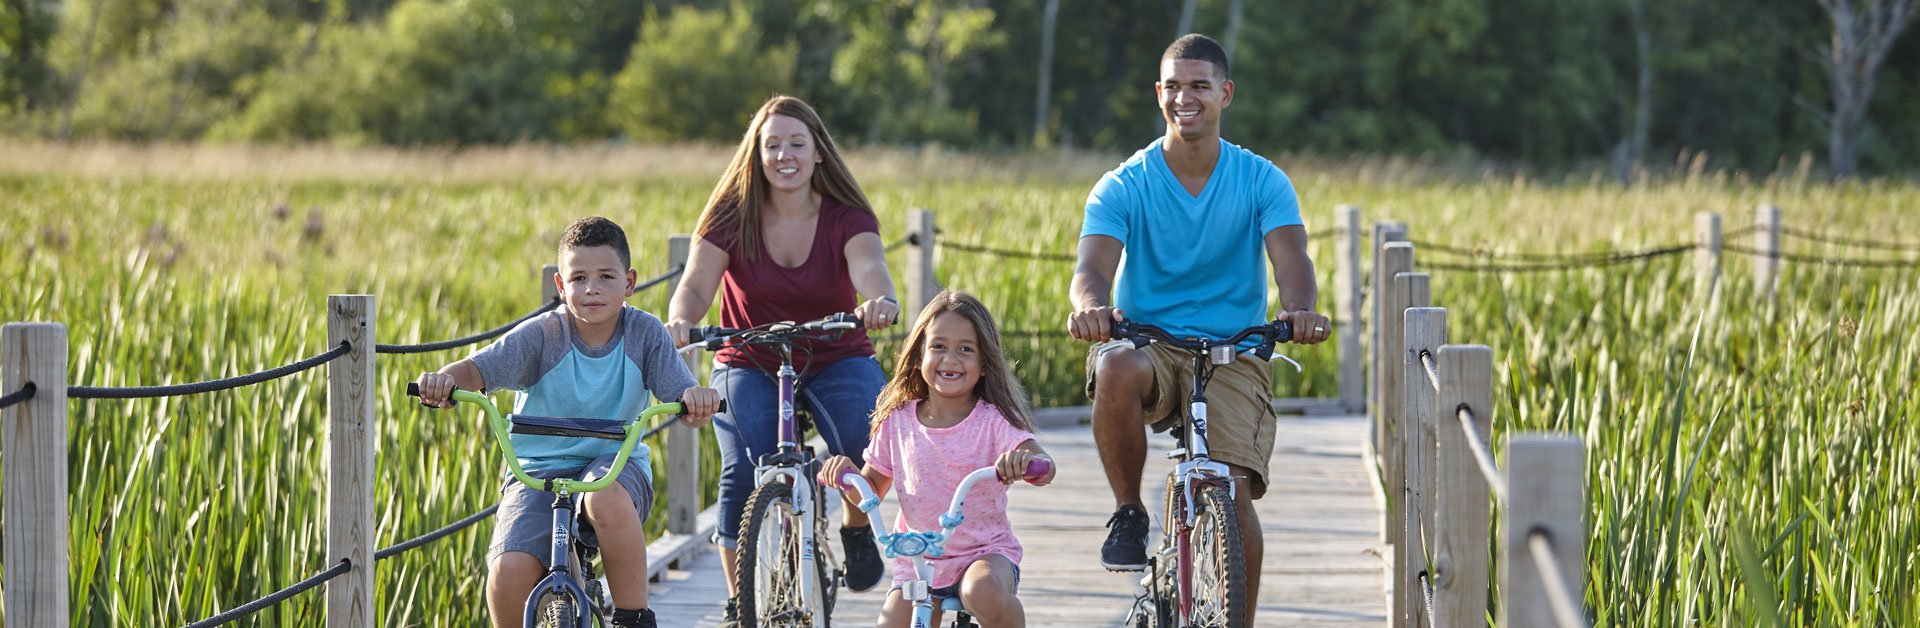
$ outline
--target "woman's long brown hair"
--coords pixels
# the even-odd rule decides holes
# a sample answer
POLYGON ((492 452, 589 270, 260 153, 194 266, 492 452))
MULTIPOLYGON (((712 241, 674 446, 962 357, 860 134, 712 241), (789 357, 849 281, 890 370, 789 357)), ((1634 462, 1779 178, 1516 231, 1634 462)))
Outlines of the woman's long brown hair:
POLYGON ((1030 410, 1028 398, 1007 360, 994 319, 981 301, 966 292, 942 291, 935 296, 917 318, 897 357, 892 380, 881 391, 871 418, 870 436, 878 433, 883 422, 895 411, 911 401, 927 399, 931 391, 920 366, 928 329, 939 313, 951 312, 961 315, 972 323, 978 336, 981 373, 974 390, 976 395, 997 407, 1006 420, 1015 427, 1030 432, 1035 431, 1029 419, 1030 410))
POLYGON ((871 205, 843 161, 832 138, 815 110, 798 98, 776 95, 763 104, 752 119, 729 166, 717 183, 703 211, 696 229, 696 237, 703 238, 710 232, 723 231, 722 244, 735 243, 748 259, 757 259, 762 237, 762 215, 770 199, 771 187, 761 167, 761 131, 772 115, 782 115, 801 121, 812 136, 822 161, 814 169, 810 183, 813 190, 844 204, 873 214, 871 205))

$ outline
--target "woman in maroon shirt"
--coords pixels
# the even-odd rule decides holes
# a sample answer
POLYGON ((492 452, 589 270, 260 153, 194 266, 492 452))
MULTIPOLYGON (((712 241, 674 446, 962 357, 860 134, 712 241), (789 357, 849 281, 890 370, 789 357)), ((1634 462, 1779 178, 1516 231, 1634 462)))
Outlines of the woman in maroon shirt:
MULTIPOLYGON (((688 331, 707 313, 717 288, 722 290, 721 325, 735 329, 783 321, 805 322, 848 310, 861 317, 865 327, 793 352, 794 368, 800 374, 794 402, 807 410, 831 453, 851 457, 858 467, 868 443, 869 418, 885 379, 866 332, 894 325, 900 314, 874 212, 846 167, 816 112, 799 99, 777 95, 759 109, 701 216, 693 249, 683 279, 670 302, 667 327, 678 346, 688 343, 688 331)), ((728 400, 728 411, 714 417, 722 463, 718 541, 730 591, 734 592, 738 536, 744 503, 753 488, 753 460, 776 449, 778 356, 770 348, 727 348, 718 353, 710 382, 728 400)), ((848 587, 859 592, 874 587, 884 572, 867 515, 849 507, 841 524, 848 587)), ((728 601, 727 620, 736 618, 735 603, 728 601)))

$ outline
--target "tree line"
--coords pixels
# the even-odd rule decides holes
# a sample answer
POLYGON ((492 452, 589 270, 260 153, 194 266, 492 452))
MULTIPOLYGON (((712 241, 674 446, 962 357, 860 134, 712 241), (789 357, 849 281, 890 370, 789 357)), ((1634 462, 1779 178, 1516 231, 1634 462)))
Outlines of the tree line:
POLYGON ((1920 44, 1907 34, 1918 0, 1121 0, 43 0, 0 2, 0 134, 61 140, 314 142, 409 145, 603 141, 735 141, 752 110, 771 93, 795 94, 815 104, 843 143, 940 144, 984 150, 1059 147, 1130 151, 1162 131, 1151 88, 1162 48, 1181 32, 1206 32, 1228 47, 1237 92, 1223 131, 1229 139, 1264 153, 1394 154, 1502 160, 1539 166, 1602 166, 1621 177, 1702 154, 1715 166, 1770 172, 1811 157, 1832 174, 1911 171, 1920 160, 1920 44))

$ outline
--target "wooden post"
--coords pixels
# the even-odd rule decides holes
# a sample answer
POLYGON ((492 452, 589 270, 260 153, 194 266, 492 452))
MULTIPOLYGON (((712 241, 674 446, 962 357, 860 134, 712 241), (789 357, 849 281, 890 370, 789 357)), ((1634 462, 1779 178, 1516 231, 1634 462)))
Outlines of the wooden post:
POLYGON ((349 342, 352 350, 327 364, 328 406, 328 569, 345 559, 351 562, 351 570, 327 583, 326 612, 328 628, 368 627, 375 625, 374 575, 375 533, 375 445, 379 432, 375 424, 375 299, 373 295, 329 295, 328 300, 328 349, 349 342))
POLYGON ((1383 452, 1387 428, 1380 415, 1381 399, 1381 375, 1386 368, 1388 362, 1381 357, 1382 341, 1382 327, 1386 310, 1382 296, 1387 290, 1390 274, 1382 275, 1385 244, 1390 242, 1407 240, 1407 228, 1405 223, 1394 221, 1379 221, 1374 224, 1372 259, 1372 268, 1368 282, 1368 292, 1373 301, 1371 315, 1368 320, 1368 333, 1370 334, 1368 376, 1371 383, 1367 390, 1371 407, 1372 430, 1371 451, 1378 458, 1373 462, 1384 470, 1386 456, 1383 452))
MULTIPOLYGON (((1445 345, 1437 353, 1437 366, 1441 382, 1435 463, 1436 480, 1435 490, 1437 542, 1434 546, 1436 626, 1485 626, 1489 573, 1487 532, 1491 515, 1488 483, 1465 441, 1466 437, 1458 417, 1458 407, 1472 408, 1475 430, 1483 441, 1490 438, 1492 419, 1491 401, 1492 351, 1484 345, 1445 345)), ((1503 626, 1540 625, 1545 624, 1499 624, 1503 626)))
POLYGON ((1419 576, 1427 567, 1434 535, 1433 462, 1438 391, 1420 354, 1436 352, 1447 340, 1445 308, 1423 307, 1428 301, 1428 276, 1421 273, 1404 273, 1399 276, 1401 287, 1406 288, 1411 303, 1419 304, 1405 310, 1404 362, 1406 401, 1403 446, 1405 481, 1400 522, 1405 540, 1400 546, 1395 564, 1396 590, 1407 592, 1396 596, 1396 606, 1405 603, 1404 608, 1397 609, 1409 627, 1434 626, 1425 616, 1419 576))
POLYGON ((902 310, 901 319, 907 321, 915 320, 921 312, 941 289, 934 271, 935 265, 936 230, 934 213, 928 210, 914 209, 908 211, 907 224, 908 234, 915 239, 908 244, 907 271, 908 295, 904 304, 908 309, 902 310))
POLYGON ((1385 542, 1396 546, 1400 544, 1404 530, 1398 524, 1400 491, 1404 481, 1400 420, 1404 413, 1404 361, 1403 357, 1405 290, 1395 290, 1398 274, 1412 271, 1414 252, 1412 243, 1395 241, 1383 246, 1380 267, 1382 274, 1378 300, 1382 309, 1380 320, 1377 378, 1380 394, 1374 412, 1375 418, 1383 427, 1377 450, 1382 460, 1381 469, 1389 503, 1385 542))
MULTIPOLYGON (((692 534, 696 532, 698 515, 700 510, 698 489, 700 475, 699 430, 677 423, 665 430, 667 465, 667 531, 678 534, 692 534)), ((671 235, 668 248, 669 267, 684 267, 690 258, 693 240, 690 234, 671 235)), ((681 354, 696 382, 701 381, 700 350, 681 354)), ((671 296, 685 277, 683 272, 668 280, 667 290, 671 296)))
POLYGON ((1336 209, 1338 232, 1335 243, 1336 255, 1335 282, 1339 343, 1339 399, 1343 411, 1350 414, 1359 414, 1365 411, 1364 355, 1361 340, 1366 324, 1361 313, 1362 302, 1360 268, 1361 235, 1358 208, 1351 205, 1342 205, 1336 209))
POLYGON ((1697 247, 1695 257, 1695 288, 1697 297, 1703 299, 1703 303, 1711 304, 1717 291, 1717 281, 1720 275, 1720 262, 1722 242, 1721 218, 1718 213, 1700 212, 1696 214, 1696 235, 1697 247))
POLYGON ((0 451, 4 451, 4 510, 0 514, 6 525, 3 548, 5 617, 7 625, 28 628, 64 628, 69 625, 68 480, 67 332, 60 323, 10 323, 0 328, 0 395, 14 393, 30 382, 36 387, 33 397, 0 411, 0 451))
POLYGON ((1770 301, 1776 292, 1777 274, 1779 263, 1779 225, 1780 213, 1777 207, 1767 204, 1761 204, 1757 209, 1754 249, 1759 253, 1755 260, 1756 295, 1770 301))
POLYGON ((540 274, 541 278, 541 300, 539 304, 543 306, 556 300, 559 293, 555 278, 558 272, 558 266, 550 264, 544 266, 540 274))
POLYGON ((1548 587, 1558 587, 1563 580, 1576 608, 1584 596, 1584 538, 1585 446, 1576 436, 1531 434, 1511 437, 1504 467, 1512 483, 1502 525, 1501 573, 1503 577, 1500 626, 1558 626, 1548 598, 1548 587), (1562 574, 1541 574, 1529 539, 1535 529, 1547 533, 1562 574))

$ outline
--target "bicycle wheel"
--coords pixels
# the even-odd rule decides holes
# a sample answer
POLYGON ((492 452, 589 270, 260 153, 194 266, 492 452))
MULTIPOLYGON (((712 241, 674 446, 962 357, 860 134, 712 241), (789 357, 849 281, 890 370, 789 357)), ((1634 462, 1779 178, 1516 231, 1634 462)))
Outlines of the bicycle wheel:
POLYGON ((1191 533, 1191 559, 1188 564, 1191 570, 1192 602, 1183 625, 1210 628, 1247 628, 1248 591, 1241 533, 1235 504, 1225 487, 1209 485, 1201 487, 1197 496, 1194 526, 1191 533))
POLYGON ((577 628, 577 611, 573 599, 566 595, 549 594, 539 598, 534 602, 539 611, 535 619, 535 628, 577 628))
POLYGON ((829 624, 817 554, 815 576, 812 582, 801 582, 802 551, 800 518, 793 508, 791 487, 778 482, 770 482, 757 488, 750 496, 745 509, 736 569, 737 609, 741 628, 826 628, 829 624), (814 605, 810 608, 802 594, 803 587, 810 587, 814 605))

